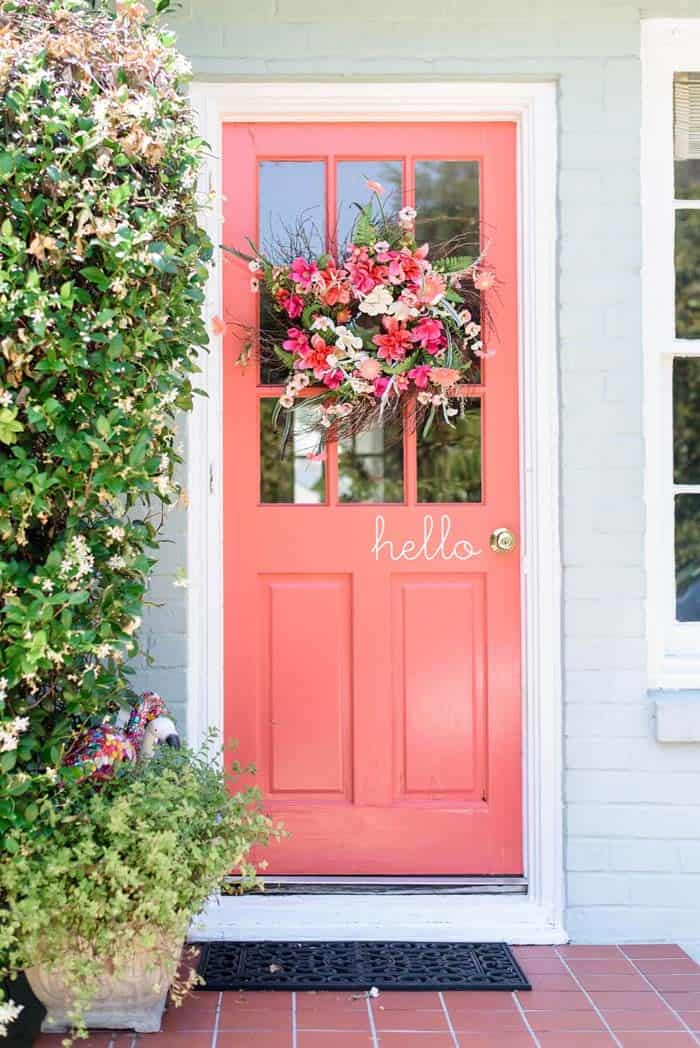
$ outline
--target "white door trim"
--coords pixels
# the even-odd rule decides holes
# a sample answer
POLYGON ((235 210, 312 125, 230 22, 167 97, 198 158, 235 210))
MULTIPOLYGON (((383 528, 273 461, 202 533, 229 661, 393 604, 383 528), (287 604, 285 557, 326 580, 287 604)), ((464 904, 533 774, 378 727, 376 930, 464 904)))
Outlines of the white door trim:
MULTIPOLYGON (((203 175, 202 189, 213 193, 213 206, 204 218, 215 243, 222 243, 221 124, 232 121, 515 121, 518 126, 519 260, 522 515, 523 528, 524 788, 525 865, 529 894, 513 898, 472 896, 448 897, 354 896, 347 907, 340 896, 319 896, 223 898, 211 903, 193 934, 210 938, 275 936, 285 938, 496 938, 516 942, 565 942, 563 852, 561 670, 561 564, 559 530, 559 409, 556 324, 556 182, 557 148, 556 87, 554 83, 451 83, 281 82, 194 83, 191 93, 203 136, 214 153, 203 175)), ((188 481, 190 504, 188 523, 188 732, 191 740, 201 739, 209 727, 223 727, 223 600, 221 339, 212 337, 210 354, 203 356, 201 385, 208 393, 189 418, 188 481)), ((209 317, 223 313, 219 265, 212 272, 206 306, 209 317)))

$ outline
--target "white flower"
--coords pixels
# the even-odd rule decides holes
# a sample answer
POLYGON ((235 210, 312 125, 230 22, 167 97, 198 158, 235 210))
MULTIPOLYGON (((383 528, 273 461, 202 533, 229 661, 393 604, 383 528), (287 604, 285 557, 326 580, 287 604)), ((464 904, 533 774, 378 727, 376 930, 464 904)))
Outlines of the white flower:
POLYGON ((58 773, 56 768, 51 767, 47 767, 44 773, 46 777, 50 782, 54 782, 56 780, 58 773))
POLYGON ((128 635, 132 635, 140 626, 142 621, 140 617, 136 616, 126 625, 122 627, 124 633, 128 635))
MULTIPOLYGON (((324 315, 320 315, 315 317, 311 325, 312 330, 317 330, 321 331, 325 330, 332 331, 336 330, 334 323, 332 319, 324 315)), ((344 328, 338 328, 337 330, 345 330, 344 328)))
POLYGON ((359 310, 371 316, 375 316, 386 313, 388 308, 393 300, 393 296, 390 290, 383 285, 377 285, 364 297, 359 306, 359 310))
POLYGON ((167 474, 161 473, 154 478, 154 483, 159 495, 163 498, 170 496, 174 490, 173 486, 169 477, 167 474))
POLYGON ((384 241, 377 241, 374 246, 375 252, 383 253, 389 250, 390 246, 388 242, 384 241))
POLYGON ((124 557, 120 555, 114 555, 109 558, 107 562, 107 566, 112 570, 118 571, 124 569, 126 566, 126 561, 124 557))
POLYGON ((76 535, 68 544, 59 568, 60 577, 70 580, 66 583, 68 589, 77 589, 82 579, 93 571, 94 559, 90 551, 84 536, 76 535))
POLYGON ((417 215, 417 211, 411 207, 403 207, 398 213, 399 224, 404 228, 409 228, 412 226, 417 215))
POLYGON ((289 384, 295 391, 299 391, 307 387, 310 383, 310 379, 307 373, 301 372, 294 376, 289 384))
POLYGON ((12 393, 8 390, 3 390, 0 394, 0 407, 7 408, 11 406, 12 402, 12 393))
POLYGON ((14 719, 0 724, 0 752, 8 752, 16 749, 19 735, 28 729, 30 720, 26 717, 15 717, 14 719))
POLYGON ((344 326, 339 326, 336 330, 336 337, 335 346, 345 354, 352 357, 355 351, 361 350, 363 344, 361 338, 355 335, 344 326))
POLYGON ((119 542, 123 541, 125 534, 125 529, 121 526, 109 526, 106 530, 107 535, 110 541, 119 542))
POLYGON ((102 643, 95 646, 94 652, 97 658, 104 659, 108 658, 112 652, 112 646, 106 643, 102 643))
POLYGON ((7 693, 8 682, 6 677, 0 677, 0 702, 3 702, 5 700, 7 693))
POLYGON ((126 398, 117 399, 115 403, 120 410, 126 414, 130 413, 133 408, 134 403, 133 398, 129 397, 124 397, 126 398))
POLYGON ((250 289, 252 293, 257 293, 259 290, 259 286, 260 286, 258 278, 253 277, 250 281, 250 289))
POLYGON ((9 1024, 17 1019, 23 1009, 23 1005, 18 1005, 12 1000, 0 1001, 0 1037, 7 1037, 9 1024))
POLYGON ((326 362, 329 368, 336 368, 339 363, 339 358, 334 354, 327 354, 326 362))
POLYGON ((45 578, 41 583, 41 588, 45 593, 49 593, 53 592, 54 588, 54 582, 49 578, 45 578))
POLYGON ((282 407, 289 410, 294 407, 294 398, 290 395, 286 394, 280 397, 279 402, 282 407))
POLYGON ((248 267, 251 273, 256 273, 261 271, 263 267, 260 262, 256 259, 251 259, 248 264, 248 267))
POLYGON ((388 314, 394 317, 401 322, 405 322, 410 318, 418 316, 419 311, 416 307, 411 305, 403 299, 399 298, 391 303, 387 311, 388 314))

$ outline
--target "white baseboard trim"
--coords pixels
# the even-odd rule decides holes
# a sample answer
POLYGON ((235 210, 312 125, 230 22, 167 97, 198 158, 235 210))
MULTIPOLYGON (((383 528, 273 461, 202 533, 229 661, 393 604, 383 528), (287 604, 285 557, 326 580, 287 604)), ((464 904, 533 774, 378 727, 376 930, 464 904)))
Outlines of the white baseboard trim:
POLYGON ((525 897, 481 896, 367 896, 345 895, 319 896, 279 896, 247 895, 242 897, 214 896, 190 928, 189 941, 235 940, 240 941, 272 940, 283 941, 346 940, 387 941, 505 941, 511 944, 561 944, 569 941, 565 930, 546 908, 525 897))

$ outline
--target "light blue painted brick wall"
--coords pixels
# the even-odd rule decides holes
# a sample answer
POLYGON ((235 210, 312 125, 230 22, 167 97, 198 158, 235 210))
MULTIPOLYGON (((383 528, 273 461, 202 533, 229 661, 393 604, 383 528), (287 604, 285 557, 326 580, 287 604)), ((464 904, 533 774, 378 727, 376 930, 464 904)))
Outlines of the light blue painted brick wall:
MULTIPOLYGON (((661 0, 644 9, 618 0, 497 0, 489 5, 466 0, 356 0, 347 6, 322 0, 186 0, 184 11, 170 20, 198 75, 204 78, 385 79, 387 98, 400 89, 392 79, 555 79, 559 94, 559 350, 562 404, 562 512, 564 568, 568 926, 571 936, 584 941, 645 938, 700 939, 700 765, 700 746, 662 746, 654 741, 645 679, 642 376, 640 321, 640 19, 645 16, 700 17, 700 0, 661 0)), ((154 582, 154 599, 166 599, 168 608, 152 609, 145 624, 157 665, 142 672, 142 680, 162 689, 185 710, 185 607, 183 591, 172 590, 172 572, 185 562, 185 514, 179 511, 169 522, 172 545, 154 582)))

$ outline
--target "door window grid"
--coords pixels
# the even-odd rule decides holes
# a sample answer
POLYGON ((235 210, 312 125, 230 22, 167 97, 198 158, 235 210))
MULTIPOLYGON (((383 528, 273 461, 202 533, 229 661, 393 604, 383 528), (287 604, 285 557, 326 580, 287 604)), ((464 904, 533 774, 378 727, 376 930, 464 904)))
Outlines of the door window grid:
MULTIPOLYGON (((338 442, 333 439, 327 441, 320 457, 305 449, 303 463, 299 455, 289 455, 293 462, 292 472, 279 466, 279 476, 285 478, 277 493, 270 497, 265 480, 261 475, 260 500, 262 504, 293 504, 343 506, 396 503, 412 506, 431 503, 482 502, 483 473, 479 485, 471 484, 462 498, 440 500, 426 496, 427 487, 418 477, 420 455, 418 446, 420 426, 403 419, 403 497, 350 502, 342 496, 338 442), (309 463, 314 478, 299 479, 301 473, 309 474, 309 463), (286 491, 293 494, 289 501, 282 496, 286 491), (303 494, 298 500, 294 495, 297 490, 303 494), (319 461, 323 464, 320 473, 317 468, 319 461)), ((296 168, 302 164, 312 171, 317 182, 319 168, 323 167, 325 174, 325 207, 313 206, 310 200, 302 211, 321 215, 326 249, 331 252, 337 249, 339 220, 338 177, 340 165, 363 163, 362 159, 328 156, 300 161, 282 158, 258 160, 258 171, 265 165, 268 171, 289 164, 296 168)), ((417 170, 425 172, 430 162, 443 166, 473 164, 476 168, 476 199, 467 201, 473 212, 476 207, 476 220, 471 216, 470 225, 478 230, 478 219, 481 209, 480 187, 482 171, 480 161, 425 160, 406 154, 401 161, 401 192, 394 190, 398 206, 416 206, 417 170)), ((261 363, 257 388, 261 421, 261 470, 266 457, 270 460, 270 449, 263 446, 263 418, 269 414, 271 426, 272 412, 265 409, 264 400, 278 398, 284 391, 284 386, 275 384, 276 371, 261 363)), ((456 391, 457 396, 479 406, 481 419, 486 390, 485 362, 479 361, 474 384, 460 385, 456 391)), ((257 229, 261 245, 265 237, 264 220, 272 230, 275 221, 273 209, 265 208, 263 187, 259 185, 257 229)), ((312 221, 309 251, 317 250, 312 242, 321 227, 312 221)), ((286 224, 288 229, 299 212, 298 205, 293 204, 286 224)), ((271 430, 271 437, 279 444, 281 431, 277 428, 271 430)), ((260 323, 269 314, 261 300, 260 323)), ((367 160, 368 169, 376 169, 377 160, 367 160)), ((312 386, 301 396, 311 396, 316 392, 312 386)), ((383 164, 394 166, 398 161, 382 160, 383 164)), ((480 423, 480 439, 483 444, 483 428, 480 423)), ((464 453, 473 457, 473 448, 464 453)), ((270 243, 269 247, 275 250, 277 245, 270 243)), ((482 457, 480 453, 479 465, 482 469, 482 457)))

